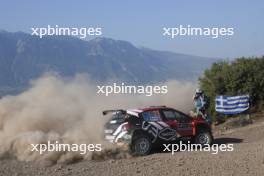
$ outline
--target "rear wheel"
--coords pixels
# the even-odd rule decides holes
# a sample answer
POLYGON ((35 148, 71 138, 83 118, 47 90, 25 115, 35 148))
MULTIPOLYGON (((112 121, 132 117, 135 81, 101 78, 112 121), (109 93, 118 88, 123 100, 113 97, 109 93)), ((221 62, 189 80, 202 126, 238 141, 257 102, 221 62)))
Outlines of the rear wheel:
POLYGON ((140 135, 136 137, 134 138, 136 139, 133 139, 131 147, 131 151, 133 155, 137 155, 141 156, 144 155, 148 155, 150 153, 152 146, 152 144, 150 138, 146 135, 140 135))

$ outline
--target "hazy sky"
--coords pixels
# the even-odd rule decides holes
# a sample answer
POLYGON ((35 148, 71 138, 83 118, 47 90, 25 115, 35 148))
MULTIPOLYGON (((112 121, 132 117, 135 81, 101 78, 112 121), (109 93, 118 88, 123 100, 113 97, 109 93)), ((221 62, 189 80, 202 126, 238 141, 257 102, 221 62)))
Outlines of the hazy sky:
POLYGON ((92 1, 82 0, 71 1, 47 0, 43 1, 29 0, 24 1, 20 0, 8 0, 0 2, 0 28, 9 31, 22 31, 30 33, 30 27, 40 27, 50 25, 58 25, 64 27, 81 27, 98 26, 103 28, 103 36, 129 41, 138 46, 142 46, 154 49, 165 50, 188 54, 214 57, 231 58, 241 56, 259 56, 264 55, 264 1, 258 0, 242 0, 238 1, 222 0, 185 1, 181 0, 145 0, 133 0, 129 1, 119 0, 92 1), (233 27, 235 34, 231 37, 225 37, 214 39, 207 37, 192 37, 188 36, 169 39, 163 36, 163 27, 176 27, 180 25, 190 25, 194 27, 233 27))

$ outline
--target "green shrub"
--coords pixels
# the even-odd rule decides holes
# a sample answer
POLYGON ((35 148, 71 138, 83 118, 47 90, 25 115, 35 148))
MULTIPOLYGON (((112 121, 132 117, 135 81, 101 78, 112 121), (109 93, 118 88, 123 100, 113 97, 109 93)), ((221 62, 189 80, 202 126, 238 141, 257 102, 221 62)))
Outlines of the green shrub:
POLYGON ((215 102, 214 100, 217 95, 230 95, 230 96, 247 94, 250 95, 251 108, 252 107, 259 110, 263 107, 264 103, 264 57, 259 58, 239 58, 231 62, 227 61, 223 61, 219 62, 213 64, 210 69, 205 70, 204 74, 199 79, 199 84, 206 94, 211 100, 209 109, 210 113, 213 117, 217 117, 219 115, 215 111, 215 102))

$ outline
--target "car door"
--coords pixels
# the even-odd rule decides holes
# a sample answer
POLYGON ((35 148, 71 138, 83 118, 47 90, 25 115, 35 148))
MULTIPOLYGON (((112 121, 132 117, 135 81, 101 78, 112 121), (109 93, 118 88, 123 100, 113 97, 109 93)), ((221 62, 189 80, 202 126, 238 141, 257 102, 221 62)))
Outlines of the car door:
POLYGON ((164 122, 166 122, 170 127, 174 129, 182 136, 188 136, 193 134, 193 126, 192 121, 190 117, 180 112, 173 109, 165 109, 161 111, 163 112, 162 113, 164 118, 164 122))
POLYGON ((171 127, 172 129, 176 129, 177 127, 177 119, 173 110, 171 109, 163 109, 162 108, 161 113, 163 117, 163 121, 171 127))

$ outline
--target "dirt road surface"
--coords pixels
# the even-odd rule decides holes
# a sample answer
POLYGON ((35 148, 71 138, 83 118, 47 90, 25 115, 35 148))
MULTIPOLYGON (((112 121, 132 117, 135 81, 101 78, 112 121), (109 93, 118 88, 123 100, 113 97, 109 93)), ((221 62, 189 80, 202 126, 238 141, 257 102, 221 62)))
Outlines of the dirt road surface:
POLYGON ((264 176, 264 123, 260 122, 237 129, 227 131, 223 134, 218 134, 215 138, 215 142, 219 144, 228 143, 234 143, 234 151, 230 152, 220 152, 214 155, 209 152, 178 152, 173 155, 170 153, 157 153, 142 157, 137 157, 115 160, 111 159, 103 161, 82 161, 74 164, 62 165, 56 165, 45 167, 39 164, 30 162, 24 162, 8 159, 0 160, 0 175, 5 175, 10 176, 17 175, 53 175, 57 176, 68 175, 83 176, 87 175, 104 176, 145 175, 158 176, 162 175, 171 176, 181 175, 182 176, 198 176, 202 175, 219 176, 228 176, 237 175, 242 176, 246 175, 251 176, 255 175, 260 176, 264 176))

